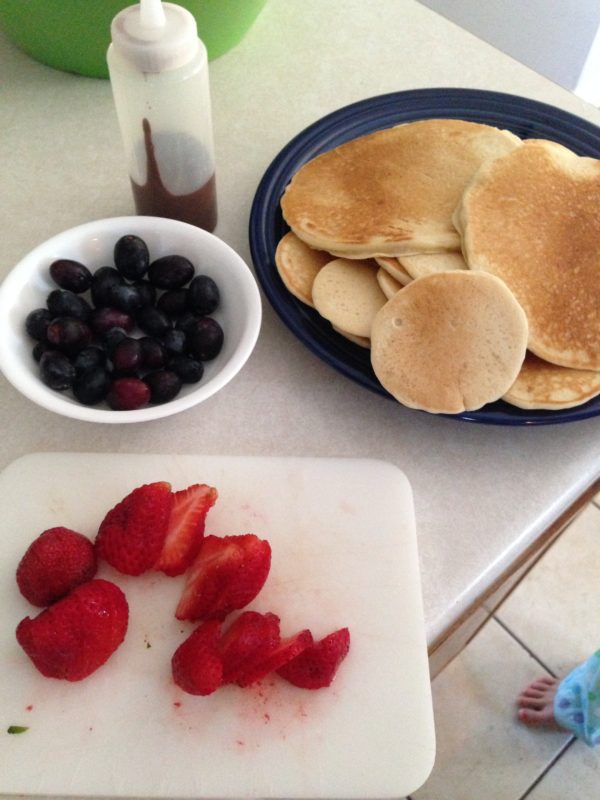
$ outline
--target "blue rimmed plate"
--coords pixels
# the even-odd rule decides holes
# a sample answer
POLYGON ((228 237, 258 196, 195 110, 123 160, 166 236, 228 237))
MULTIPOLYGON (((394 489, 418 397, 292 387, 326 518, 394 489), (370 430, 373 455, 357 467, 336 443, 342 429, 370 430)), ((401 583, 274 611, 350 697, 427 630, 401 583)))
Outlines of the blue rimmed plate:
MULTIPOLYGON (((321 153, 359 136, 398 124, 431 118, 455 118, 482 123, 510 130, 522 138, 546 138, 561 143, 580 155, 600 158, 600 127, 552 106, 518 96, 487 91, 444 88, 398 92, 370 98, 344 107, 320 119, 293 138, 274 159, 261 180, 252 205, 249 230, 250 246, 257 277, 268 299, 283 322, 311 351, 342 374, 382 396, 391 397, 379 383, 372 370, 369 352, 337 334, 317 312, 294 298, 285 287, 278 274, 274 259, 277 244, 288 229, 280 211, 280 199, 289 180, 303 164, 321 153)), ((488 405, 477 411, 460 413, 451 418, 481 423, 512 425, 537 425, 570 422, 600 415, 600 396, 578 407, 555 411, 538 411, 522 410, 500 401, 488 405)))

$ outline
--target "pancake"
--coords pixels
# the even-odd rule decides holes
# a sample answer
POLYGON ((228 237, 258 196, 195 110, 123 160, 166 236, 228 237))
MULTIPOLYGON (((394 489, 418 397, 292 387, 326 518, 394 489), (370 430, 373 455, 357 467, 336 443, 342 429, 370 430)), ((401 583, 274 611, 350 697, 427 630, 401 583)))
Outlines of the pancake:
POLYGON ((451 253, 421 254, 398 257, 398 262, 410 276, 412 280, 429 275, 451 270, 466 269, 467 265, 460 251, 451 253))
POLYGON ((313 306, 312 299, 312 285, 318 271, 334 257, 328 253, 312 249, 291 232, 287 232, 278 243, 275 254, 275 263, 279 274, 288 291, 298 299, 309 306, 313 306))
POLYGON ((455 224, 462 234, 464 254, 471 270, 484 270, 502 279, 515 295, 525 311, 529 322, 529 349, 544 360, 569 368, 600 370, 600 161, 578 156, 563 146, 542 140, 533 140, 480 170, 466 191, 455 215, 455 224))
POLYGON ((314 281, 312 291, 313 302, 317 311, 335 327, 352 335, 366 338, 370 338, 372 321, 377 311, 388 301, 380 288, 376 278, 378 268, 374 261, 335 259, 326 264, 319 272, 314 281))
POLYGON ((403 288, 403 285, 396 280, 392 275, 383 268, 379 268, 376 274, 377 281, 386 298, 391 299, 399 290, 403 288))
POLYGON ((459 120, 433 119, 399 125, 354 139, 316 157, 301 167, 287 186, 281 201, 282 214, 290 227, 306 244, 338 256, 361 259, 374 256, 460 250, 460 238, 452 223, 452 215, 465 188, 481 165, 518 147, 521 141, 514 134, 488 126, 459 120))
POLYGON ((401 285, 407 285, 413 278, 400 263, 398 258, 389 256, 379 256, 374 258, 379 266, 383 269, 401 285))
POLYGON ((364 337, 356 336, 335 326, 332 326, 335 331, 339 334, 353 343, 366 349, 369 349, 371 345, 370 338, 364 337))
POLYGON ((599 395, 600 395, 600 371, 577 370, 560 366, 543 361, 533 354, 528 353, 517 378, 503 398, 508 403, 523 409, 540 409, 555 410, 576 407, 599 395))
POLYGON ((527 319, 521 307, 503 282, 487 273, 458 270, 433 275, 413 281, 394 296, 375 316, 371 334, 371 358, 373 369, 382 386, 400 402, 409 407, 436 413, 454 414, 477 409, 500 398, 514 383, 525 357, 527 336, 527 319))

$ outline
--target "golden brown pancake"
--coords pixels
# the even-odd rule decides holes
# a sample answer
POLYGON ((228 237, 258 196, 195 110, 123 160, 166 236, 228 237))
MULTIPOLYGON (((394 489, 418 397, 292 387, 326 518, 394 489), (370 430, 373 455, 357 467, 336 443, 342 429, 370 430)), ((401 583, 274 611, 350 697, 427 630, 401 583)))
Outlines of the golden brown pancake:
POLYGON ((390 256, 379 256, 374 258, 379 266, 383 269, 400 284, 403 285, 410 283, 413 278, 401 264, 398 258, 390 256))
POLYGON ((501 278, 515 295, 525 311, 529 322, 529 349, 544 360, 570 368, 600 370, 600 161, 577 156, 566 148, 552 142, 537 140, 527 142, 507 155, 482 168, 466 191, 455 215, 455 223, 462 234, 465 257, 471 270, 482 270, 501 278))
POLYGON ((478 408, 501 397, 514 383, 525 357, 527 336, 527 320, 523 311, 504 283, 488 273, 460 270, 436 274, 413 281, 397 293, 375 316, 371 333, 371 360, 374 371, 382 386, 404 405, 434 413, 457 413, 478 408))
POLYGON ((528 352, 518 377, 503 398, 509 404, 525 409, 540 409, 555 410, 575 407, 584 403, 600 394, 600 371, 578 370, 560 366, 545 361, 528 352))
POLYGON ((282 238, 278 244, 275 255, 275 261, 278 272, 286 288, 298 299, 308 305, 313 306, 312 299, 312 285, 318 271, 329 261, 333 259, 331 254, 312 249, 291 232, 287 232, 282 238))
POLYGON ((465 188, 481 165, 518 147, 521 141, 513 134, 488 126, 459 120, 435 119, 413 122, 374 132, 341 145, 315 158, 301 167, 287 187, 281 201, 283 216, 292 230, 309 245, 343 257, 358 258, 426 252, 454 251, 460 249, 460 238, 452 223, 452 215, 465 188))
POLYGON ((415 279, 437 273, 451 270, 466 269, 467 265, 460 251, 451 253, 421 254, 398 257, 398 262, 406 271, 410 275, 411 279, 415 279))
POLYGON ((335 259, 324 266, 319 272, 313 284, 312 295, 315 309, 335 327, 352 335, 366 338, 370 337, 372 320, 374 316, 387 300, 379 286, 376 277, 378 267, 373 260, 357 260, 335 259))

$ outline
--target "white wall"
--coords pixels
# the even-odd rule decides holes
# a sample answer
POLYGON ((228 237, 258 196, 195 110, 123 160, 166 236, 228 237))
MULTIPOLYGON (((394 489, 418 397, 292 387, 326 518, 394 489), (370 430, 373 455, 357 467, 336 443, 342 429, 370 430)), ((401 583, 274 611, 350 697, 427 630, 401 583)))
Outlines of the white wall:
POLYGON ((422 3, 549 78, 595 105, 600 105, 600 0, 421 0, 422 3))

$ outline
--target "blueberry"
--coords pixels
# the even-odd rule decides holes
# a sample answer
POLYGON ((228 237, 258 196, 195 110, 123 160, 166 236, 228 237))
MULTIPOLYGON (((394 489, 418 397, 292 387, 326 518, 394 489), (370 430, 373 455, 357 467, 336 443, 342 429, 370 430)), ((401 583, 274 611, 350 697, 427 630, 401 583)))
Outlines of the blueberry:
POLYGON ((188 384, 199 382, 203 378, 204 368, 202 362, 186 356, 172 356, 168 362, 168 368, 178 376, 183 383, 188 384))
POLYGON ((183 354, 186 349, 186 335, 183 330, 175 329, 170 329, 165 334, 162 339, 163 344, 167 352, 173 354, 183 354))
POLYGON ((30 312, 27 316, 25 321, 25 325, 27 332, 32 338, 43 342, 46 338, 46 330, 53 317, 53 316, 47 308, 39 308, 30 312))
POLYGON ((171 322, 165 313, 154 307, 150 306, 142 307, 137 313, 136 318, 138 325, 143 332, 151 336, 162 337, 171 327, 171 322))
POLYGON ((218 307, 220 300, 220 295, 218 287, 214 280, 208 276, 204 275, 197 275, 191 282, 188 288, 187 295, 188 308, 202 316, 210 315, 218 307))
POLYGON ((90 345, 79 351, 73 360, 73 364, 76 370, 78 376, 87 371, 100 367, 105 367, 107 360, 106 352, 101 348, 94 345, 90 345))
POLYGON ((224 339, 223 330, 217 321, 209 317, 203 317, 190 327, 186 334, 187 344, 187 350, 190 355, 201 361, 205 361, 213 359, 218 355, 222 347, 224 339))
POLYGON ((159 288, 171 290, 182 287, 192 279, 194 275, 194 265, 186 258, 179 255, 169 255, 160 258, 151 263, 148 270, 148 277, 152 284, 159 288))
POLYGON ((182 383, 181 379, 172 370, 160 370, 146 375, 144 379, 150 390, 150 402, 154 404, 159 404, 167 402, 175 398, 179 393, 181 389, 182 383))
POLYGON ((74 381, 72 387, 75 398, 81 403, 87 405, 94 405, 105 399, 108 393, 111 383, 110 375, 104 367, 98 366, 85 371, 77 376, 74 381))
POLYGON ((91 307, 85 299, 70 291, 61 289, 56 289, 49 293, 46 301, 47 307, 53 317, 65 316, 77 318, 85 322, 89 319, 92 311, 91 307))
POLYGON ((150 260, 148 248, 146 244, 140 237, 131 234, 121 237, 116 243, 114 249, 114 258, 115 266, 124 277, 130 280, 137 280, 143 277, 148 270, 150 260))
POLYGON ((73 317, 63 316, 52 320, 47 329, 46 333, 46 337, 49 344, 68 355, 74 355, 91 343, 92 335, 90 328, 83 322, 79 319, 73 317))
POLYGON ((187 290, 180 288, 166 291, 161 295, 156 304, 157 308, 165 313, 171 318, 180 316, 186 311, 187 303, 187 290))
POLYGON ((175 324, 175 328, 182 330, 187 333, 190 329, 194 327, 196 323, 200 318, 199 316, 191 312, 186 311, 178 318, 175 324))
POLYGON ((126 284, 112 284, 107 291, 107 295, 109 299, 109 305, 118 310, 128 313, 132 313, 139 309, 142 305, 142 301, 139 290, 135 286, 126 284))
POLYGON ((69 259, 58 259, 51 264, 49 268, 50 275, 56 284, 63 289, 72 291, 73 293, 80 294, 90 288, 92 281, 92 274, 86 266, 76 261, 69 259))
POLYGON ((105 266, 98 269, 93 275, 91 287, 91 295, 93 303, 97 309, 105 306, 110 306, 109 291, 112 286, 124 283, 122 275, 113 267, 105 266))
POLYGON ((75 378, 75 368, 66 355, 54 350, 47 350, 41 357, 39 364, 42 381, 48 386, 53 389, 62 391, 71 387, 75 378))

